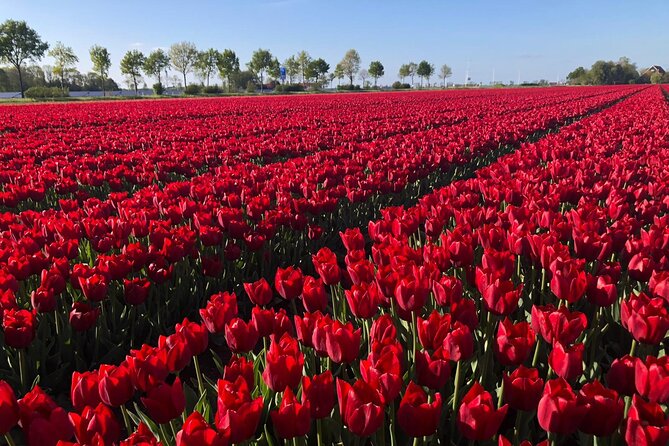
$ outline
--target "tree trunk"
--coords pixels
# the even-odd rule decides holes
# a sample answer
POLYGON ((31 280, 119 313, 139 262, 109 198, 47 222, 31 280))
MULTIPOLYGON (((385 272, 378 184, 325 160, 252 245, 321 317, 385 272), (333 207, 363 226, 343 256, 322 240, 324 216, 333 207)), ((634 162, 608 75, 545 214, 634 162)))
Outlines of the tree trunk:
POLYGON ((20 65, 16 65, 17 70, 19 79, 20 88, 21 98, 25 98, 24 93, 24 89, 22 76, 22 72, 20 68, 20 65))
POLYGON ((106 95, 106 91, 105 78, 102 74, 101 77, 101 82, 102 86, 103 96, 104 98, 106 95))
POLYGON ((184 92, 185 94, 186 86, 186 73, 184 70, 183 74, 184 86, 184 92))
POLYGON ((158 83, 162 85, 161 80, 160 70, 159 69, 157 74, 158 82, 158 83))
POLYGON ((349 75, 350 81, 350 85, 352 88, 353 84, 353 75, 351 75, 353 74, 349 75))

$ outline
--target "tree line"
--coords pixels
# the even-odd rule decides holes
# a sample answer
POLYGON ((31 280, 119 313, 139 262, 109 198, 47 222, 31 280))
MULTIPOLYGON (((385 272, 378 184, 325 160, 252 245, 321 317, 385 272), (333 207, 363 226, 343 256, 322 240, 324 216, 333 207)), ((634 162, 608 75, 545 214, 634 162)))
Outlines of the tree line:
POLYGON ((631 62, 629 58, 625 57, 621 57, 618 61, 610 61, 598 60, 588 69, 581 66, 575 69, 567 75, 567 81, 573 85, 606 85, 625 84, 648 83, 665 83, 669 82, 669 73, 652 73, 647 70, 641 72, 637 69, 637 65, 631 62))
MULTIPOLYGON (((198 85, 189 84, 189 75, 194 74, 200 79, 205 91, 218 92, 219 87, 210 85, 211 80, 218 74, 228 91, 246 89, 254 91, 258 86, 262 90, 268 83, 272 88, 281 80, 283 88, 321 88, 337 79, 339 89, 355 89, 354 80, 360 79, 364 87, 378 88, 377 80, 385 75, 385 68, 381 61, 373 60, 366 69, 361 67, 361 57, 355 49, 349 49, 331 72, 330 64, 321 58, 314 58, 305 50, 289 57, 282 64, 268 49, 259 49, 253 52, 251 59, 243 70, 236 52, 228 48, 222 51, 212 48, 200 51, 192 42, 180 42, 172 45, 168 50, 158 49, 146 54, 137 49, 127 51, 120 60, 120 70, 127 82, 137 93, 144 76, 156 79, 153 90, 158 94, 162 94, 171 70, 179 74, 181 86, 187 91, 191 87, 199 89, 198 85), (348 80, 348 84, 342 85, 344 79, 348 80), (373 85, 367 83, 371 78, 373 85)), ((71 47, 57 41, 52 47, 24 22, 9 19, 0 25, 0 62, 8 63, 10 68, 0 68, 0 91, 12 91, 18 89, 23 97, 26 87, 40 86, 57 87, 64 91, 79 90, 107 91, 118 89, 118 85, 108 76, 112 65, 111 55, 107 48, 96 44, 91 47, 88 54, 93 66, 92 72, 83 75, 76 68, 79 58, 71 47), (46 55, 54 59, 54 64, 41 67, 34 65, 46 55)), ((414 86, 414 77, 419 76, 421 88, 425 79, 428 84, 435 71, 434 65, 424 60, 417 64, 412 62, 401 66, 398 75, 402 82, 393 84, 394 88, 409 88, 414 86), (406 78, 411 78, 411 84, 403 83, 406 78)), ((448 65, 443 65, 439 74, 444 82, 452 73, 448 65)))

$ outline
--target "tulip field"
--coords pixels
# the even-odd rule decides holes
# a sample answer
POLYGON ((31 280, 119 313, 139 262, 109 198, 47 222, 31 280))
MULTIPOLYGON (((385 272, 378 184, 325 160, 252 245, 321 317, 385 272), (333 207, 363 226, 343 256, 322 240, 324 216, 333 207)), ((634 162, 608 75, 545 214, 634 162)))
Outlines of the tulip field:
POLYGON ((669 445, 669 117, 669 87, 628 85, 574 88, 568 87, 127 101, 0 106, 0 444, 17 445, 410 445, 669 445))

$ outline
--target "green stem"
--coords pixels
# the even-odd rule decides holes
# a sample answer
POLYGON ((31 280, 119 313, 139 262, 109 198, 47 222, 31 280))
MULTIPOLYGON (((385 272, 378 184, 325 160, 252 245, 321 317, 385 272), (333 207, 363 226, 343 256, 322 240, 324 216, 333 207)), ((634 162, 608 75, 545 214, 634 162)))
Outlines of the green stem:
POLYGON ((205 390, 200 367, 198 358, 199 357, 195 356, 193 358, 196 372, 198 385, 198 389, 200 393, 200 397, 201 396, 205 394, 205 390))
POLYGON ((9 432, 7 432, 4 436, 4 437, 6 441, 9 446, 14 446, 16 445, 14 441, 9 432))
POLYGON ((163 445, 170 445, 171 443, 169 440, 170 438, 167 432, 166 432, 164 424, 160 424, 159 427, 161 435, 161 438, 163 445))
POLYGON ((413 364, 415 365, 416 361, 417 347, 417 330, 418 332, 417 325, 417 316, 415 311, 410 314, 412 314, 412 318, 413 340, 413 364))
POLYGON ((323 446, 323 438, 322 425, 322 421, 319 417, 316 422, 317 428, 317 445, 319 446, 323 446))
POLYGON ((454 417, 457 409, 461 383, 461 366, 462 360, 458 361, 457 362, 455 378, 455 384, 453 400, 452 405, 452 409, 454 413, 454 417))
POLYGON ((501 382, 501 386, 500 393, 498 399, 498 409, 500 409, 503 405, 504 387, 504 380, 503 378, 501 382))
POLYGON ((541 337, 537 337, 535 348, 532 361, 532 368, 535 368, 537 364, 538 360, 539 353, 541 341, 541 337))
POLYGON ((123 405, 121 405, 120 408, 123 418, 128 437, 129 436, 133 433, 134 429, 132 429, 129 417, 127 411, 126 407, 123 405))
POLYGON ((394 403, 390 402, 390 410, 391 422, 389 427, 390 431, 390 442, 391 446, 397 446, 396 431, 395 433, 396 427, 395 412, 394 403))
POLYGON ((173 437, 176 441, 177 433, 174 426, 172 421, 170 421, 169 424, 173 437))
POLYGON ((633 339, 632 342, 629 354, 632 357, 634 357, 637 346, 637 342, 636 339, 633 339))
POLYGON ((18 349, 19 363, 19 371, 21 384, 24 390, 29 390, 27 386, 27 378, 26 376, 27 372, 26 368, 25 349, 18 349))
POLYGON ((336 300, 335 287, 334 285, 330 285, 331 302, 332 306, 332 313, 335 318, 337 314, 336 309, 336 300))

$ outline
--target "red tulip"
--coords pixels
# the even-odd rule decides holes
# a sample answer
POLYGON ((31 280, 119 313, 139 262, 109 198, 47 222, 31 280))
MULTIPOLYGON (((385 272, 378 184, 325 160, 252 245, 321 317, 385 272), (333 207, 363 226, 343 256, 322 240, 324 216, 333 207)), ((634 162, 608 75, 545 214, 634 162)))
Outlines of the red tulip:
POLYGON ((302 302, 306 310, 310 312, 323 311, 327 308, 328 303, 328 299, 325 288, 322 283, 321 279, 316 279, 310 276, 305 276, 303 284, 302 297, 302 302))
POLYGON ((584 344, 582 343, 576 344, 572 346, 564 346, 559 342, 554 342, 552 350, 549 355, 548 362, 551 368, 555 371, 557 375, 569 381, 575 379, 583 373, 583 360, 584 344))
POLYGON ((339 233, 343 243, 347 251, 360 250, 364 250, 365 244, 364 238, 359 228, 349 228, 342 232, 339 233))
POLYGON ((273 295, 271 288, 268 282, 263 278, 251 283, 244 283, 243 286, 245 291, 249 298, 255 305, 262 306, 269 304, 272 299, 273 295))
POLYGON ((34 388, 18 401, 20 418, 19 425, 23 430, 26 437, 26 441, 29 446, 36 446, 40 445, 55 446, 59 440, 70 440, 74 433, 73 427, 66 411, 57 405, 39 386, 35 386, 34 388))
POLYGON ((277 291, 281 297, 287 300, 295 299, 301 295, 303 287, 303 274, 300 269, 290 266, 287 268, 278 268, 276 274, 274 284, 277 291))
POLYGON ((394 296, 397 303, 401 309, 407 312, 416 312, 423 308, 429 295, 431 287, 431 282, 425 277, 411 275, 400 279, 394 291, 394 296))
POLYGON ((570 260, 564 261, 558 259, 551 265, 552 277, 550 281, 550 287, 554 294, 561 300, 565 300, 569 303, 573 303, 579 300, 584 294, 587 288, 587 277, 580 262, 576 260, 570 260))
MULTIPOLYGON (((141 422, 137 428, 137 430, 133 433, 125 440, 121 441, 120 446, 161 446, 162 444, 156 438, 147 425, 141 422)), ((215 444, 213 443, 207 443, 210 444, 215 444)))
POLYGON ((520 365, 528 358, 535 344, 535 333, 527 322, 520 322, 515 324, 507 318, 499 323, 494 346, 496 356, 502 365, 508 366, 513 365, 520 365))
POLYGON ((352 314, 357 318, 368 319, 373 317, 378 311, 380 304, 384 299, 380 292, 378 286, 375 282, 369 283, 364 282, 357 285, 353 285, 350 290, 345 290, 345 296, 352 314))
POLYGON ((87 277, 78 277, 78 284, 87 300, 94 302, 100 302, 107 298, 108 287, 108 283, 107 279, 104 275, 95 273, 87 277))
POLYGON ((272 334, 270 347, 266 354, 266 359, 265 368, 262 375, 264 380, 268 387, 276 392, 278 392, 287 387, 296 388, 303 374, 304 358, 297 341, 288 334, 284 334, 279 340, 272 334))
POLYGON ((193 412, 186 420, 181 430, 177 433, 176 440, 177 446, 226 446, 230 444, 230 438, 229 431, 224 429, 219 431, 212 429, 203 417, 197 412, 193 412))
POLYGON ((40 287, 31 293, 31 303, 33 308, 35 312, 40 313, 50 313, 55 311, 57 304, 57 300, 54 291, 51 289, 45 289, 40 287))
POLYGON ((207 330, 200 324, 192 322, 185 318, 181 324, 176 324, 175 331, 184 335, 189 348, 192 355, 197 356, 203 353, 207 350, 209 340, 207 330))
POLYGON ((433 281, 432 288, 433 294, 436 301, 439 305, 449 307, 451 304, 459 302, 463 296, 463 286, 461 281, 455 277, 449 276, 442 276, 437 280, 433 281))
POLYGON ((284 392, 278 410, 271 410, 270 414, 275 431, 278 437, 288 439, 305 436, 309 431, 311 426, 311 418, 310 405, 309 400, 300 405, 289 387, 287 387, 284 392))
POLYGON ((337 379, 336 383, 340 414, 342 420, 345 426, 353 433, 361 437, 369 436, 376 432, 382 425, 384 420, 384 412, 381 397, 378 391, 362 380, 356 381, 352 386, 344 380, 337 379))
POLYGON ((615 390, 608 389, 601 384, 597 379, 591 383, 584 384, 578 395, 579 404, 586 408, 585 413, 579 424, 579 430, 585 433, 602 437, 608 436, 613 434, 620 424, 623 418, 624 405, 622 400, 615 390))
POLYGON ((101 365, 98 372, 99 380, 98 388, 101 400, 107 405, 114 407, 118 407, 124 404, 132 398, 134 391, 130 368, 126 362, 118 366, 110 365, 101 365))
POLYGON ((613 361, 609 370, 606 375, 606 379, 608 386, 623 395, 630 396, 635 393, 635 366, 637 359, 628 355, 626 355, 621 358, 617 358, 613 361))
POLYGON ((540 426, 547 431, 562 434, 568 434, 574 432, 577 428, 586 411, 586 407, 579 404, 576 395, 567 381, 562 378, 557 378, 546 383, 542 396, 539 402, 537 415, 540 426))
POLYGON ((533 368, 527 368, 521 365, 510 374, 505 373, 503 376, 504 386, 504 400, 514 409, 526 411, 535 411, 542 396, 542 392, 544 385, 544 381, 540 378, 539 371, 533 368))
POLYGON ((645 361, 638 359, 636 360, 634 374, 634 380, 637 392, 642 396, 654 402, 665 404, 669 403, 669 357, 665 356, 657 358, 653 356, 647 356, 645 361))
POLYGON ((436 310, 433 311, 426 320, 420 317, 417 318, 418 338, 422 346, 427 349, 435 350, 441 347, 445 338, 451 328, 451 316, 449 313, 442 315, 436 310))
POLYGON ((474 341, 472 332, 469 327, 458 322, 456 322, 453 329, 447 335, 444 339, 443 345, 443 349, 447 352, 449 357, 454 361, 466 360, 472 357, 474 352, 474 341))
POLYGON ((119 439, 121 431, 120 425, 111 409, 102 403, 93 408, 86 406, 80 415, 74 412, 70 413, 69 417, 74 427, 74 431, 77 441, 82 444, 88 444, 92 443, 95 436, 98 435, 103 439, 105 444, 111 444, 116 443, 119 439))
POLYGON ((333 285, 339 283, 341 277, 341 273, 336 256, 329 248, 325 247, 319 250, 316 254, 312 256, 312 261, 317 272, 325 285, 333 285))
POLYGON ((13 389, 4 381, 0 380, 0 435, 5 435, 19 422, 19 407, 13 389))
POLYGON ((318 419, 329 417, 332 410, 336 404, 334 382, 331 371, 328 370, 320 375, 314 375, 312 379, 307 376, 302 376, 302 393, 301 400, 303 404, 309 401, 311 413, 311 418, 318 419))
POLYGON ((544 307, 536 305, 532 307, 532 327, 536 333, 540 333, 544 340, 550 344, 557 342, 567 345, 573 343, 581 334, 587 326, 587 317, 583 313, 576 311, 571 312, 564 306, 557 309, 554 306, 550 305, 544 307))
POLYGON ((502 422, 508 410, 508 405, 504 404, 501 408, 497 409, 490 394, 476 381, 472 387, 463 398, 459 408, 457 421, 458 427, 464 436, 471 440, 485 440, 489 439, 497 433, 502 422))
POLYGON ((124 289, 124 299, 127 304, 138 306, 142 304, 147 300, 151 286, 151 282, 145 278, 134 278, 132 279, 123 279, 124 289))
POLYGON ((352 363, 359 355, 361 340, 361 329, 354 330, 353 325, 349 322, 345 325, 335 319, 326 331, 326 339, 325 341, 327 353, 331 360, 337 363, 352 363))
POLYGON ((161 424, 167 423, 181 415, 185 408, 185 396, 180 379, 177 377, 171 386, 166 383, 162 383, 149 390, 146 397, 142 397, 141 400, 151 417, 156 423, 161 424))
POLYGON ((253 350, 258 341, 259 337, 257 330, 252 322, 247 323, 239 318, 234 318, 225 325, 225 338, 228 345, 233 352, 238 353, 247 352, 253 350))
POLYGON ((399 395, 402 385, 402 373, 400 359, 392 349, 386 349, 383 353, 374 358, 371 354, 369 359, 364 359, 360 360, 360 372, 362 379, 376 389, 381 395, 383 404, 389 404, 399 395))
POLYGON ((216 414, 215 422, 219 432, 230 432, 230 443, 241 443, 253 437, 257 428, 263 409, 263 398, 261 397, 252 400, 250 391, 246 382, 242 377, 238 377, 235 382, 230 382, 223 380, 218 380, 218 410, 216 414))
POLYGON ((508 315, 517 309, 519 300, 523 289, 522 283, 517 289, 510 280, 504 280, 496 279, 486 284, 483 289, 480 288, 486 309, 492 313, 498 315, 508 315))
POLYGON ((416 353, 416 383, 434 390, 440 390, 446 385, 451 375, 450 361, 447 353, 443 348, 439 348, 431 355, 425 350, 416 353))
POLYGON ((248 360, 243 356, 233 355, 224 369, 223 377, 225 381, 234 382, 238 377, 242 377, 246 382, 249 388, 255 388, 254 369, 254 363, 248 360))
POLYGON ((75 371, 72 375, 71 392, 71 401, 74 408, 78 411, 82 411, 86 406, 95 407, 101 402, 100 396, 98 388, 99 380, 97 372, 86 372, 80 373, 75 371))
POLYGON ((637 395, 632 396, 632 403, 628 413, 625 432, 625 440, 628 445, 638 446, 664 446, 669 443, 669 422, 662 408, 658 403, 652 402, 646 402, 637 395))
POLYGON ((36 322, 35 315, 31 312, 27 310, 21 310, 9 309, 4 312, 2 324, 4 333, 4 341, 7 346, 13 347, 19 349, 27 348, 32 342, 36 333, 36 322))
POLYGON ((99 307, 94 308, 86 302, 74 302, 69 315, 69 320, 73 330, 82 332, 90 329, 95 325, 101 311, 99 307))
POLYGON ((638 295, 632 294, 629 299, 622 301, 620 308, 620 316, 623 327, 627 329, 636 340, 643 343, 656 345, 659 344, 666 335, 669 328, 669 313, 662 298, 650 298, 646 295, 642 293, 638 295))
POLYGON ((425 391, 419 386, 410 381, 410 382, 400 403, 397 415, 397 421, 400 427, 411 437, 416 437, 429 436, 436 432, 440 419, 442 407, 442 402, 440 393, 436 393, 433 401, 429 403, 425 391))
POLYGON ((133 384, 136 388, 145 392, 163 382, 170 373, 170 368, 168 365, 167 351, 163 350, 145 344, 138 350, 131 350, 130 354, 126 358, 126 362, 132 374, 133 384))
POLYGON ((237 299, 234 293, 223 292, 214 295, 210 297, 205 308, 200 310, 200 315, 208 331, 215 334, 221 333, 226 329, 226 325, 238 314, 237 299))

